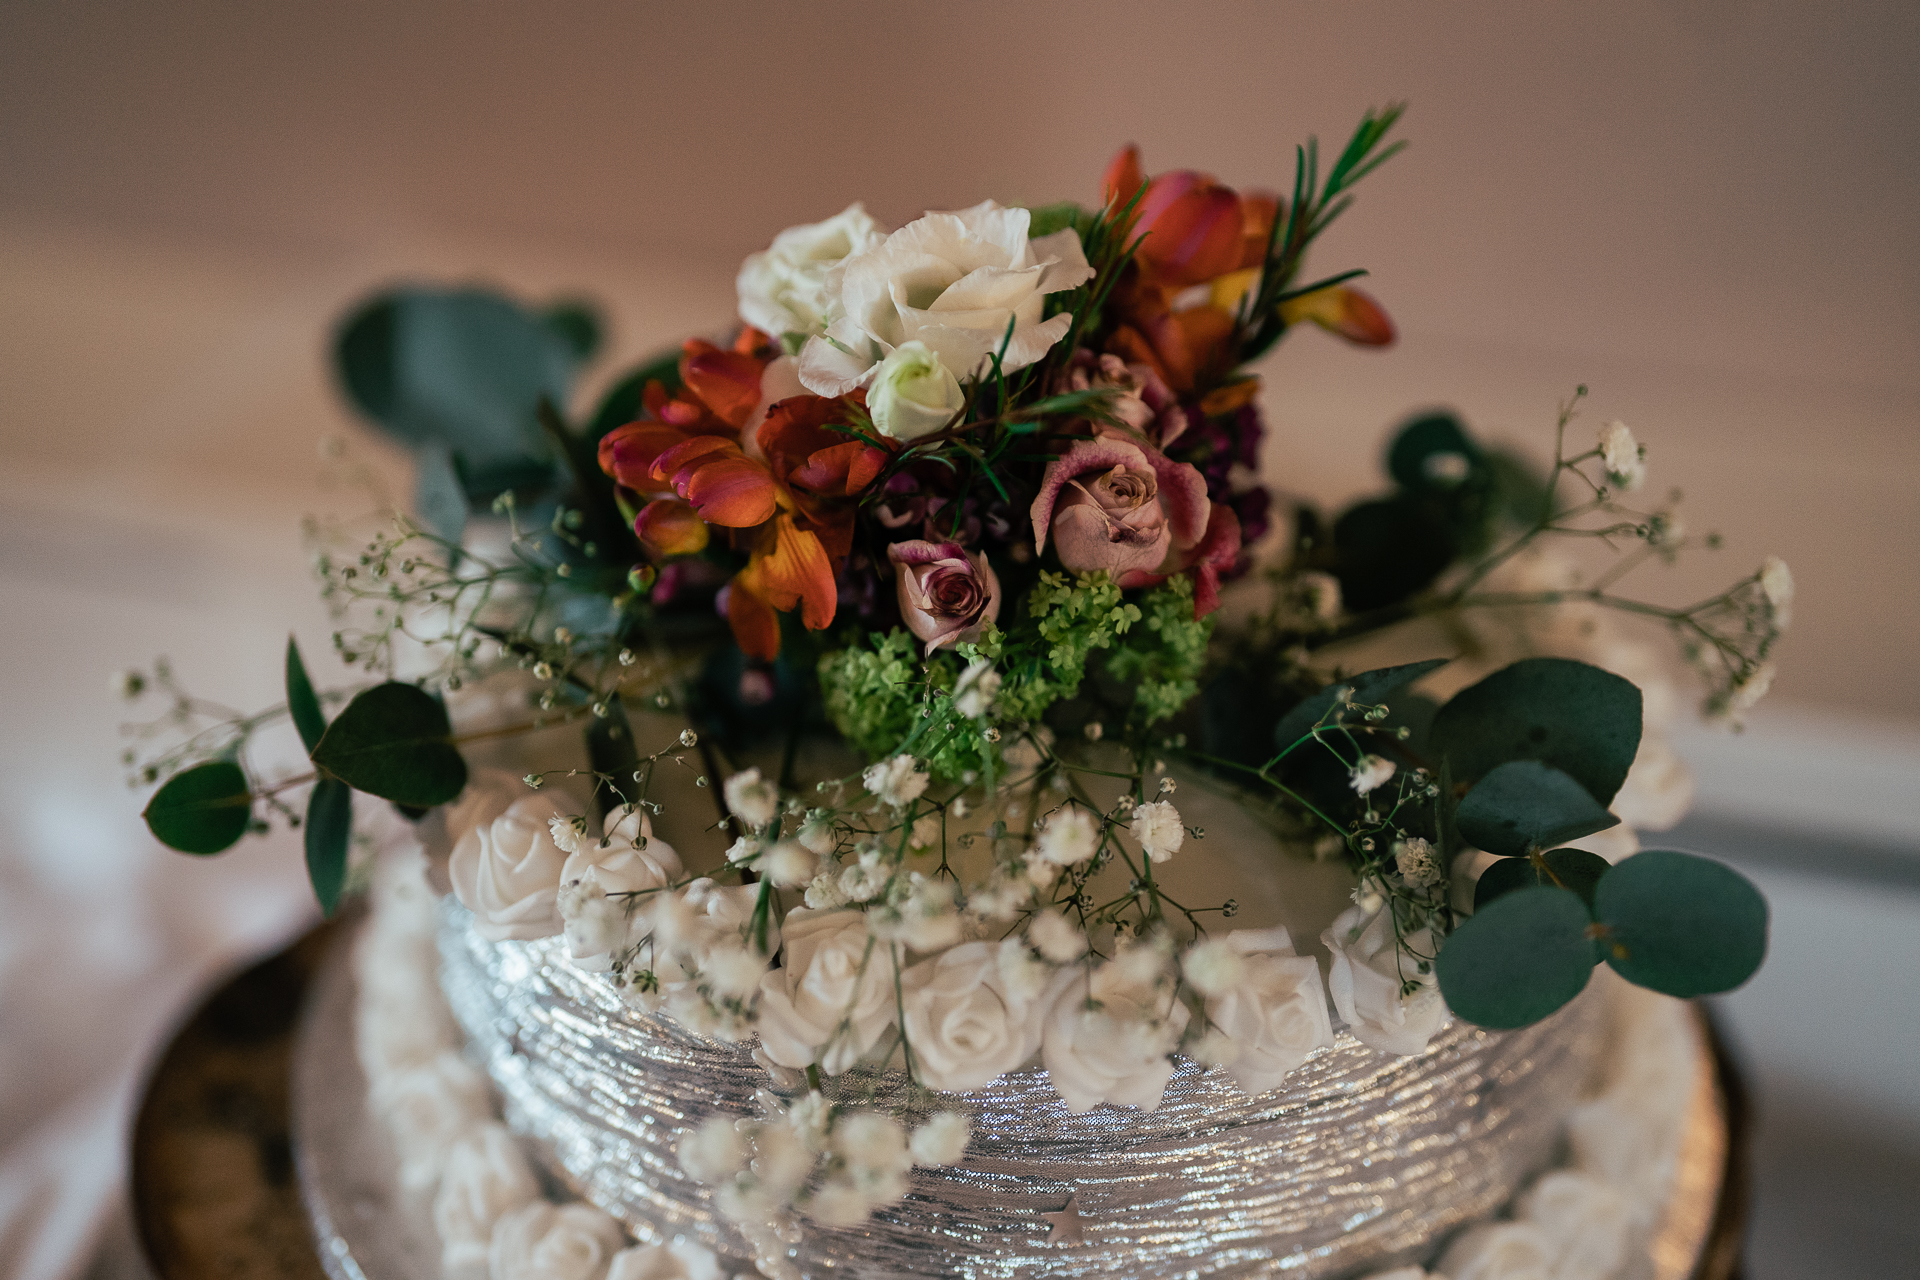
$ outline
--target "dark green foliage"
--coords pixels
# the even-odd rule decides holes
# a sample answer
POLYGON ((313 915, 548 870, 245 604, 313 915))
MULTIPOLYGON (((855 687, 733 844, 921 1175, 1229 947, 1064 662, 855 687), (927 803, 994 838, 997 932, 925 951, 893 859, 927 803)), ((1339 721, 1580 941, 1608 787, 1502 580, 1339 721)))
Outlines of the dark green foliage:
POLYGON ((576 299, 558 302, 549 306, 541 315, 542 322, 566 344, 577 364, 585 364, 599 351, 604 337, 604 323, 598 308, 591 302, 576 299))
POLYGON ((306 862, 311 884, 323 912, 330 917, 334 913, 346 878, 351 821, 352 791, 345 783, 333 778, 321 778, 309 796, 304 835, 306 862))
POLYGON ((1641 734, 1641 693, 1631 682, 1588 664, 1561 658, 1531 658, 1512 664, 1459 693, 1436 713, 1429 748, 1448 757, 1454 778, 1477 782, 1500 764, 1520 760, 1540 761, 1574 778, 1601 806, 1610 803, 1630 769, 1641 734))
POLYGON ((1591 918, 1577 894, 1557 887, 1529 887, 1504 894, 1463 923, 1446 940, 1437 958, 1436 970, 1447 1005, 1462 1019, 1497 1030, 1521 1027, 1544 1018, 1578 995, 1589 979, 1595 963, 1587 933, 1591 918))
POLYGON ((1595 894, 1595 913, 1607 931, 1608 962, 1627 979, 1670 995, 1688 997, 1725 991, 1740 985, 1759 967, 1767 948, 1768 910, 1765 900, 1747 878, 1718 862, 1681 852, 1652 850, 1627 858, 1601 879, 1595 894))
POLYGON ((1462 801, 1455 815, 1460 834, 1476 847, 1504 857, 1515 857, 1616 826, 1620 820, 1597 803, 1579 783, 1560 770, 1530 759, 1504 763, 1490 770, 1462 801))
POLYGON ((409 806, 429 807, 452 800, 466 784, 467 767, 453 743, 449 723, 442 704, 416 686, 390 681, 357 695, 327 729, 311 756, 322 772, 370 794, 409 806))
POLYGON ((234 845, 247 831, 251 818, 251 793, 243 769, 231 760, 218 760, 199 765, 176 774, 152 797, 142 814, 153 834, 171 849, 192 854, 216 854, 234 845))
POLYGON ((1545 871, 1530 857, 1506 857, 1488 867, 1476 884, 1474 903, 1476 912, 1498 897, 1517 889, 1544 885, 1566 888, 1576 894, 1592 909, 1598 880, 1610 869, 1604 857, 1583 850, 1563 848, 1550 850, 1538 856, 1545 864, 1545 871))
POLYGON ((596 446, 601 437, 614 428, 639 419, 642 415, 644 390, 649 382, 659 381, 670 394, 680 388, 679 362, 682 353, 677 349, 658 355, 615 382, 604 395, 582 434, 582 438, 591 446, 596 446))
POLYGON ((1333 525, 1334 557, 1330 570, 1340 582, 1343 602, 1350 611, 1363 612, 1399 603, 1432 583, 1455 560, 1457 549, 1453 531, 1443 512, 1422 498, 1402 496, 1359 503, 1342 514, 1333 525))
POLYGON ((285 657, 285 680, 290 716, 309 755, 313 752, 326 728, 326 720, 294 638, 290 634, 285 657))

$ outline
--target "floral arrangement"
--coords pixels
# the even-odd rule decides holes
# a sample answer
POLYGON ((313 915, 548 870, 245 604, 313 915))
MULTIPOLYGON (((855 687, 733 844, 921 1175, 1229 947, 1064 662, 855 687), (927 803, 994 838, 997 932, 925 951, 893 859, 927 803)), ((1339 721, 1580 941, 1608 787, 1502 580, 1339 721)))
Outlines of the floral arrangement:
POLYGON ((213 854, 277 820, 303 826, 312 884, 329 912, 349 886, 354 792, 416 817, 445 804, 451 888, 489 939, 555 937, 634 1006, 723 1041, 756 1038, 771 1078, 760 1118, 717 1118, 685 1136, 681 1159, 741 1224, 852 1223, 903 1195, 911 1166, 960 1159, 968 1121, 951 1109, 909 1133, 894 1116, 831 1098, 825 1082, 857 1067, 902 1070, 920 1090, 966 1092, 1037 1060, 1069 1108, 1158 1105, 1178 1053, 1219 1066, 1250 1093, 1276 1087, 1340 1026, 1383 1053, 1418 1054, 1450 1014, 1496 1029, 1537 1022, 1578 994, 1601 962, 1641 985, 1684 997, 1738 986, 1762 961, 1767 907, 1749 883, 1717 862, 1667 850, 1610 860, 1570 844, 1617 826, 1623 785, 1645 754, 1641 689, 1572 654, 1531 651, 1437 703, 1425 692, 1484 617, 1535 636, 1561 616, 1637 615, 1663 623, 1704 680, 1708 713, 1735 717, 1766 691, 1793 584, 1777 559, 1700 604, 1666 609, 1622 593, 1629 572, 1694 548, 1673 504, 1638 507, 1646 451, 1620 422, 1581 438, 1575 397, 1561 408, 1545 473, 1438 414, 1407 423, 1391 440, 1386 490, 1332 517, 1261 482, 1257 359, 1307 322, 1363 347, 1390 344, 1394 326, 1348 272, 1310 278, 1304 257, 1365 176, 1391 156, 1398 109, 1368 116, 1325 172, 1309 142, 1286 198, 1237 192, 1196 171, 1146 175, 1132 147, 1113 159, 1095 204, 977 205, 884 228, 860 207, 782 233, 738 273, 740 328, 635 369, 577 422, 567 416, 572 381, 598 345, 598 320, 577 303, 536 311, 484 290, 396 289, 350 316, 335 344, 343 385, 362 414, 416 450, 415 509, 356 545, 314 527, 321 588, 342 619, 335 650, 367 683, 320 694, 290 641, 285 705, 249 717, 212 715, 161 667, 124 678, 130 696, 157 685, 169 705, 140 735, 189 726, 186 741, 127 761, 138 783, 161 782, 145 818, 172 848, 213 854), (1237 901, 1177 902, 1155 874, 1206 834, 1181 811, 1180 780, 1240 804, 1274 831, 1275 855, 1341 859, 1354 875, 1353 903, 1323 934, 1328 973, 1281 928, 1232 929, 1237 901), (664 773, 683 768, 713 795, 719 835, 701 876, 654 830, 664 773), (468 767, 463 746, 567 723, 584 728, 589 764, 507 775, 468 767), (1440 619, 1455 639, 1423 661, 1352 670, 1357 643, 1440 619), (526 701, 514 722, 456 735, 446 696, 494 686, 526 701), (275 777, 250 761, 256 736, 283 717, 295 726, 312 768, 275 777), (1542 549, 1557 540, 1606 544, 1616 560, 1583 579, 1542 549), (832 777, 811 776, 826 742, 850 746, 865 763, 832 777), (688 724, 663 750, 640 751, 647 716, 688 724))

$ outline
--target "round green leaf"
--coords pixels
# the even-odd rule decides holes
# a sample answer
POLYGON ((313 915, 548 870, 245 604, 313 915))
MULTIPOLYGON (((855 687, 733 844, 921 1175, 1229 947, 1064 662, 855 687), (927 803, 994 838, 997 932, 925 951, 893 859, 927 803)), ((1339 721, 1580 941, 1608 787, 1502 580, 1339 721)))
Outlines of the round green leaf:
POLYGON ((1572 849, 1555 849, 1539 855, 1552 875, 1543 875, 1533 859, 1528 857, 1504 858, 1488 867, 1475 885, 1474 910, 1478 912, 1494 899, 1514 890, 1543 885, 1568 889, 1578 895, 1591 911, 1598 881, 1611 868, 1604 858, 1584 850, 1572 849))
POLYGON ((152 797, 142 814, 153 834, 170 848, 187 853, 203 855, 219 853, 234 845, 247 831, 251 818, 252 799, 245 774, 238 764, 231 761, 216 761, 193 767, 175 775, 152 797))
POLYGON ((1504 762, 1526 760, 1542 762, 1572 777, 1602 806, 1611 802, 1629 771, 1641 737, 1641 693, 1631 682, 1589 664, 1561 658, 1531 658, 1512 664, 1459 693, 1436 713, 1428 747, 1448 757, 1455 778, 1478 781, 1504 762))
POLYGON ((1766 953, 1769 915, 1766 901, 1752 883, 1732 869, 1710 859, 1675 851, 1647 850, 1615 865, 1596 887, 1595 916, 1607 930, 1607 962, 1630 981, 1673 996, 1690 997, 1727 991, 1742 984, 1758 968, 1766 953))
POLYGON ((452 800, 465 785, 468 768, 452 742, 449 722, 442 704, 416 686, 390 681, 357 695, 329 726, 311 756, 316 766, 353 788, 401 804, 427 808, 452 800))
POLYGON ((1579 994, 1591 975, 1595 960, 1586 933, 1590 920, 1586 907, 1574 893, 1560 888, 1532 887, 1505 894, 1469 918, 1447 937, 1437 956, 1436 970, 1443 996, 1455 1015, 1486 1028, 1510 1029, 1528 1025, 1551 1014, 1579 994))
POLYGON ((323 912, 330 917, 335 911, 346 877, 351 826, 351 788, 335 778, 322 778, 315 786, 309 798, 304 832, 306 861, 311 884, 323 912))
POLYGON ((1407 423, 1395 437, 1388 451, 1387 464, 1390 474, 1404 488, 1415 490, 1451 491, 1470 483, 1484 483, 1480 449, 1467 435, 1458 418, 1443 413, 1424 416, 1407 423))
POLYGON ((1593 800, 1582 785, 1562 771, 1531 759, 1500 764, 1487 773, 1464 799, 1456 812, 1456 823, 1461 834, 1476 847, 1504 857, 1516 857, 1618 825, 1619 819, 1593 800))

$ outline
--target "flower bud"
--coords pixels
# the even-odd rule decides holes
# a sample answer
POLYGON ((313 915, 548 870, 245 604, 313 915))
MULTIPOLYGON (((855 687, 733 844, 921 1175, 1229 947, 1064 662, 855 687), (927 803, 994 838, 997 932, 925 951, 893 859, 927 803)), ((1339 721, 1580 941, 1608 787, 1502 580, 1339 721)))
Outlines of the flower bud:
POLYGON ((874 424, 882 434, 907 442, 944 428, 964 407, 964 396, 957 378, 934 351, 918 340, 902 343, 880 363, 868 392, 867 405, 874 424))

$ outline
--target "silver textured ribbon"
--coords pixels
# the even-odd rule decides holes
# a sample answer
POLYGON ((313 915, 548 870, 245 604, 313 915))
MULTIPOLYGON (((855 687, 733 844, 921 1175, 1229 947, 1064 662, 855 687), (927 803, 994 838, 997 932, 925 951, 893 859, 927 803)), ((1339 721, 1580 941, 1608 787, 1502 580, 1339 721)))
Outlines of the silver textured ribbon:
MULTIPOLYGON (((808 1278, 1169 1276, 1343 1276, 1425 1257, 1451 1230, 1494 1213, 1551 1157, 1565 1115, 1587 1086, 1601 1036, 1601 1000, 1592 992, 1543 1024, 1497 1034, 1454 1022, 1412 1059, 1374 1052, 1343 1031, 1276 1090, 1249 1098, 1222 1072, 1182 1058, 1158 1111, 1107 1106, 1072 1116, 1039 1070, 1017 1071, 979 1092, 946 1097, 974 1114, 973 1139, 962 1165, 914 1171, 909 1197, 856 1230, 809 1229, 791 1257, 808 1278)), ((753 1253, 675 1158, 679 1135, 711 1114, 757 1115, 754 1093, 769 1082, 747 1047, 714 1042, 625 1007, 604 980, 568 965, 561 940, 491 944, 472 932, 466 911, 449 900, 442 930, 443 985, 453 1009, 502 1094, 507 1123, 531 1140, 553 1174, 627 1224, 641 1241, 688 1236, 744 1263, 753 1253)), ((843 1096, 887 1105, 909 1096, 898 1073, 853 1072, 830 1085, 843 1096)))

